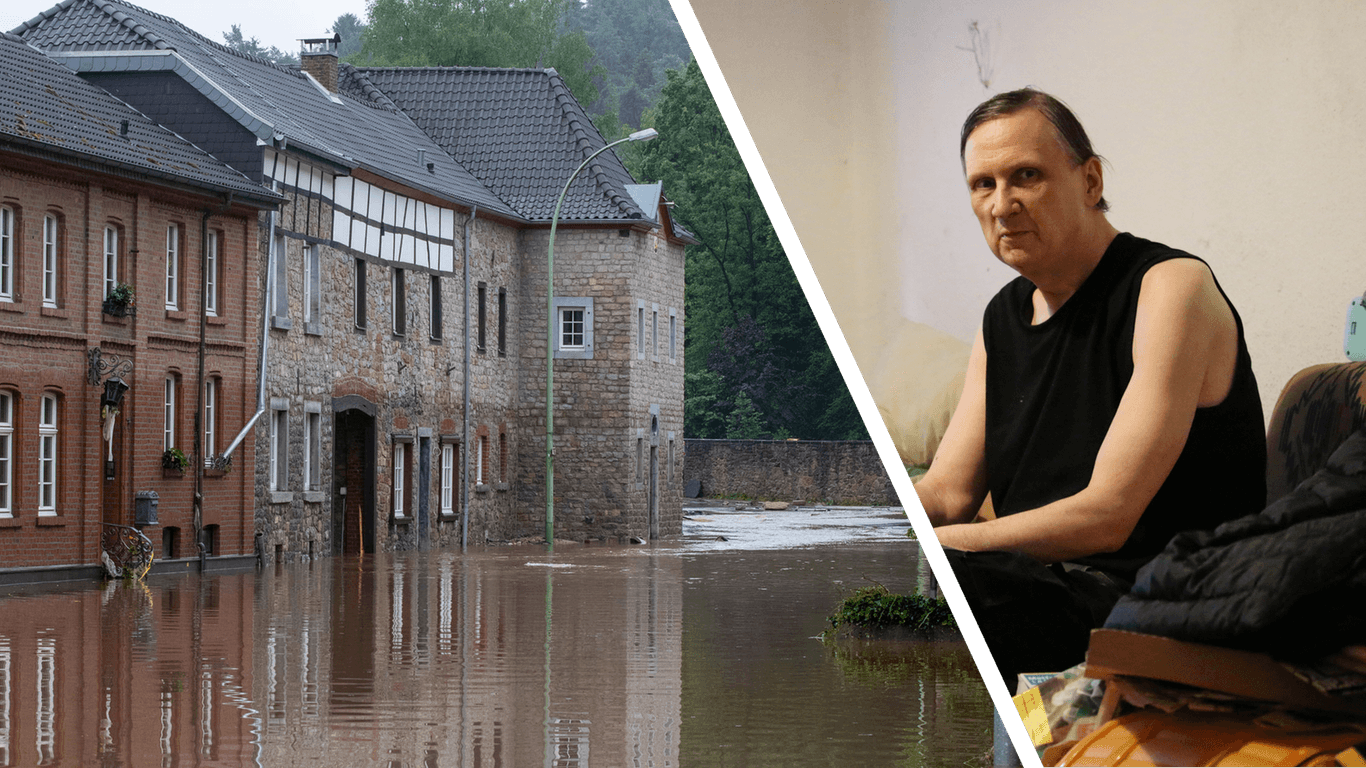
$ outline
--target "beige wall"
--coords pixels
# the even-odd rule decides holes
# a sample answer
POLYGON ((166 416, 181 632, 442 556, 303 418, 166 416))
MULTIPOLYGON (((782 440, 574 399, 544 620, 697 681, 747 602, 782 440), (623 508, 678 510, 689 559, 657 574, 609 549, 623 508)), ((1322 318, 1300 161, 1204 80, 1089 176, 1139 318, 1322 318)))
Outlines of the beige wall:
POLYGON ((969 211, 957 155, 958 125, 974 105, 995 92, 1031 84, 1060 96, 1077 111, 1108 163, 1106 190, 1116 227, 1193 252, 1210 262, 1244 319, 1267 411, 1287 378, 1306 365, 1340 359, 1345 304, 1366 287, 1366 259, 1358 255, 1354 230, 1366 199, 1366 152, 1361 151, 1366 120, 1366 81, 1359 74, 1366 4, 1339 2, 1285 3, 1235 1, 1098 6, 1074 0, 1047 3, 771 0, 691 0, 701 23, 860 367, 870 375, 904 317, 967 341, 989 296, 1013 274, 993 260, 969 211), (985 37, 979 70, 971 50, 973 21, 985 37))

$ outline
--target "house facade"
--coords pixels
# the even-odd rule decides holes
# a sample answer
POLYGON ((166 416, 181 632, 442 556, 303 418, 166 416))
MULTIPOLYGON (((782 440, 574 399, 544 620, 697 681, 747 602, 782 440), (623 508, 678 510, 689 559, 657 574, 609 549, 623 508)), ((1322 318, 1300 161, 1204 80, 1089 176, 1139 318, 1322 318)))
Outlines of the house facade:
POLYGON ((321 555, 458 545, 543 536, 545 521, 545 383, 548 324, 554 326, 556 536, 579 539, 644 539, 677 533, 681 528, 683 247, 692 237, 672 222, 660 185, 637 184, 611 151, 599 155, 569 187, 555 238, 554 311, 547 306, 546 255, 554 202, 573 170, 605 143, 554 70, 360 69, 338 63, 330 40, 309 41, 299 70, 232 52, 163 16, 114 0, 65 0, 14 31, 51 57, 284 199, 242 231, 255 267, 250 291, 262 389, 243 413, 254 422, 249 448, 233 457, 229 476, 255 475, 248 493, 256 514, 251 547, 266 563, 321 555))
POLYGON ((137 495, 157 495, 157 522, 141 528, 162 560, 198 559, 200 540, 219 561, 253 553, 254 513, 251 476, 217 470, 209 459, 224 452, 255 403, 257 356, 255 325, 257 211, 279 205, 280 198, 8 34, 0 36, 0 61, 23 74, 0 83, 0 429, 0 581, 38 568, 49 577, 88 572, 99 563, 103 537, 131 531, 137 495), (162 457, 174 449, 189 465, 166 470, 162 457))

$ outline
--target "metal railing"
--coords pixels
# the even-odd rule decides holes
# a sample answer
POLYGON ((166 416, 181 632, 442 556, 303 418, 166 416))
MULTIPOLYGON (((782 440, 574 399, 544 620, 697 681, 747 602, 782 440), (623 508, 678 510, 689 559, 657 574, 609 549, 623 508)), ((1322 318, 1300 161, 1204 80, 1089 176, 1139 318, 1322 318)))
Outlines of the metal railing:
POLYGON ((105 522, 103 526, 102 539, 102 549, 106 556, 106 565, 111 571, 111 576, 115 575, 113 571, 118 570, 118 575, 136 580, 142 580, 150 569, 154 558, 153 544, 139 529, 129 526, 105 522))

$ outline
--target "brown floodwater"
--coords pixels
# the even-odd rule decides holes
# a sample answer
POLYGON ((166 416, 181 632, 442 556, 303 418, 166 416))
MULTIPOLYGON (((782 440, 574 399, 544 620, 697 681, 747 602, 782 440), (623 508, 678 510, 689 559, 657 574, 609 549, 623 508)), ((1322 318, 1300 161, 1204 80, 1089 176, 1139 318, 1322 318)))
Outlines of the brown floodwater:
POLYGON ((555 766, 561 768, 660 766, 903 766, 976 764, 991 750, 991 705, 963 642, 940 640, 822 643, 816 638, 839 597, 871 580, 907 592, 929 578, 913 544, 903 541, 760 551, 697 551, 676 544, 647 547, 511 547, 325 559, 239 575, 155 577, 145 585, 120 583, 20 589, 0 596, 0 766, 555 766))

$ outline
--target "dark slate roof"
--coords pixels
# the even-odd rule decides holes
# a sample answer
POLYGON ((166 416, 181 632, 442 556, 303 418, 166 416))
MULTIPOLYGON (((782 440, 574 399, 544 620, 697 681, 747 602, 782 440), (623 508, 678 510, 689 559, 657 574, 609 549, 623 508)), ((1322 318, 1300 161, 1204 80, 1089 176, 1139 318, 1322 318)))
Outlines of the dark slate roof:
POLYGON ((56 159, 93 165, 116 173, 146 176, 215 193, 231 192, 240 199, 271 205, 283 199, 172 132, 153 123, 149 118, 30 46, 16 36, 0 32, 0 133, 0 146, 56 159), (125 120, 128 125, 126 137, 121 129, 125 120))
MULTIPOLYGON (((529 220, 548 221, 566 179, 593 152, 606 144, 554 69, 502 69, 459 67, 421 68, 352 68, 345 64, 341 87, 352 97, 382 106, 394 105, 407 114, 442 147, 491 190, 529 220)), ((612 150, 599 155, 573 183, 561 209, 562 220, 653 220, 654 211, 642 211, 626 188, 635 182, 612 150)))
POLYGON ((301 71, 238 53, 188 29, 175 20, 118 0, 65 0, 14 30, 28 42, 81 72, 174 71, 264 142, 271 143, 283 139, 288 145, 350 169, 360 168, 456 203, 476 205, 484 210, 514 219, 523 218, 444 152, 405 114, 378 106, 373 98, 359 101, 346 95, 328 95, 301 71), (418 162, 419 150, 425 150, 425 161, 434 163, 433 173, 418 162))

